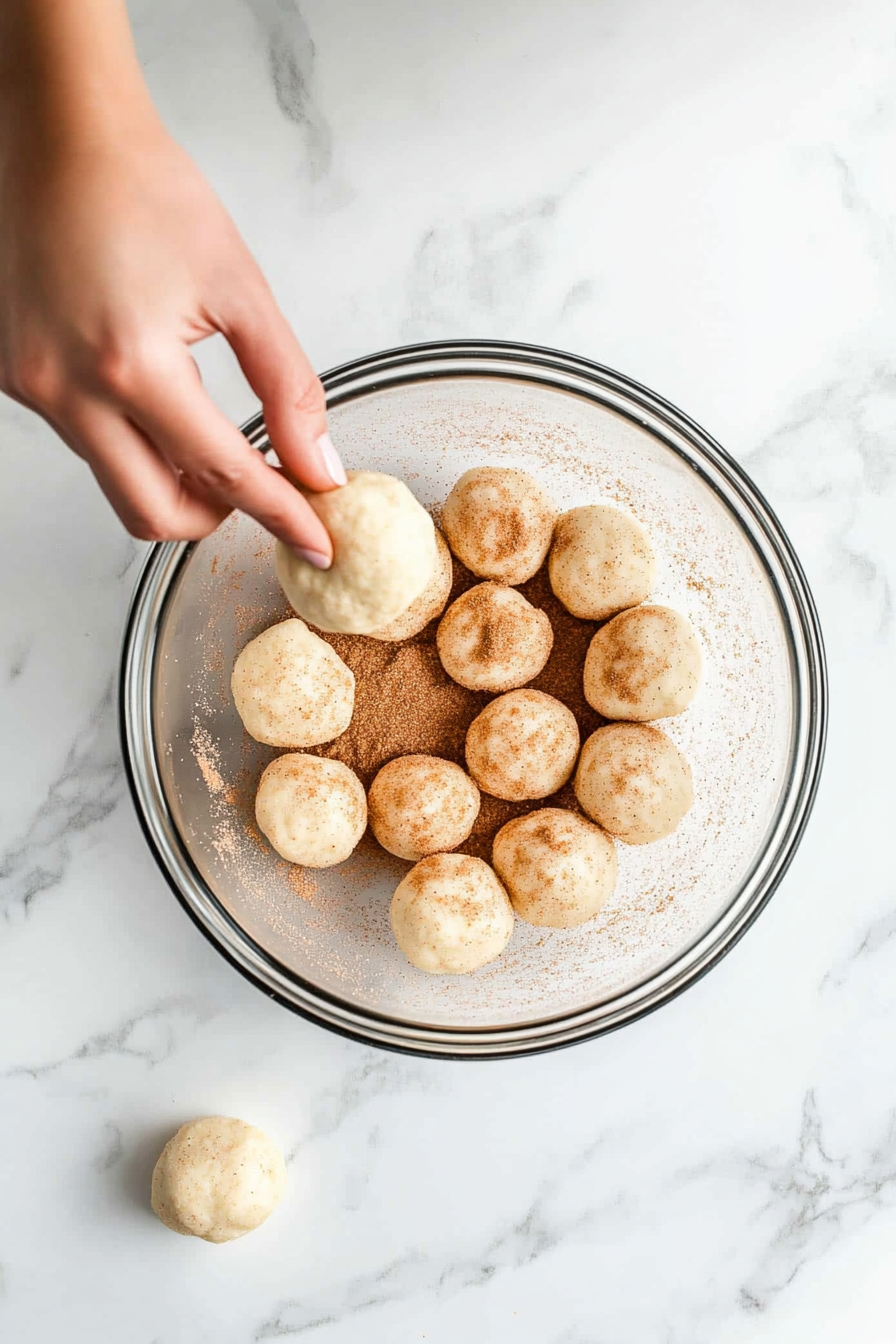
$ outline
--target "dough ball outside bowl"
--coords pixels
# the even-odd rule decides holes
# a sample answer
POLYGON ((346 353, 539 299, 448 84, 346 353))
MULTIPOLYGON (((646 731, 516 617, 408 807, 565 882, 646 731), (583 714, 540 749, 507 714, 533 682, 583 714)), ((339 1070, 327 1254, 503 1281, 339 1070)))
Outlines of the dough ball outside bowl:
POLYGON ((554 594, 573 615, 581 619, 602 620, 645 600, 652 586, 656 565, 653 548, 643 527, 631 517, 617 509, 606 505, 588 505, 570 510, 558 519, 549 559, 549 578, 554 594))
POLYGON ((328 868, 346 860, 360 841, 367 824, 367 804, 363 786, 355 773, 342 762, 300 753, 291 753, 279 757, 269 764, 262 775, 256 796, 255 811, 259 828, 279 855, 289 862, 311 868, 328 868))
POLYGON ((470 973, 496 959, 504 949, 513 931, 513 910, 506 891, 490 866, 480 859, 465 855, 440 853, 422 859, 406 876, 393 894, 390 913, 392 928, 399 947, 412 965, 431 974, 459 974, 470 973))
POLYGON ((419 633, 432 620, 441 614, 448 600, 453 582, 453 567, 451 553, 441 532, 436 529, 435 533, 438 555, 435 571, 426 587, 404 612, 386 625, 370 632, 371 637, 384 641, 395 642, 410 638, 419 633))
POLYGON ((452 679, 468 689, 499 692, 522 686, 540 673, 550 656, 553 643, 553 631, 547 614, 534 606, 516 589, 486 582, 467 590, 454 601, 442 618, 437 631, 437 649, 444 669, 452 679))
POLYGON ((533 576, 542 564, 550 546, 557 511, 553 502, 537 481, 526 472, 516 468, 496 467, 478 467, 465 472, 451 490, 442 511, 441 524, 454 554, 476 575, 510 584, 518 584, 533 576))
POLYGON ((465 752, 469 773, 484 792, 504 800, 517 801, 546 797, 561 788, 572 775, 579 749, 579 732, 575 717, 569 709, 553 697, 532 688, 512 691, 490 702, 471 724, 467 734, 465 752))
POLYGON ((617 876, 617 856, 613 841, 597 825, 564 808, 544 808, 511 820, 498 831, 493 844, 493 866, 508 891, 516 914, 533 925, 556 928, 571 928, 590 920, 599 912, 614 889, 617 876))
POLYGON ((348 484, 328 492, 304 494, 332 537, 335 558, 329 570, 318 570, 280 542, 276 548, 276 571, 281 587, 297 614, 322 630, 367 635, 401 615, 426 588, 436 570, 438 553, 432 520, 404 483, 391 475, 367 471, 348 472, 348 484))
POLYGON ((241 1120, 213 1115, 184 1124, 164 1147, 152 1175, 151 1207, 162 1222, 173 1231, 219 1244, 243 1236, 264 1222, 279 1202, 286 1184, 286 1169, 280 1150, 263 1132, 241 1120))
POLYGON ((289 619, 267 629, 247 644, 236 659, 230 683, 234 702, 246 730, 257 740, 272 746, 305 747, 323 744, 339 736, 350 724, 354 703, 354 676, 332 647, 297 619, 289 619))
POLYGON ((699 684, 702 658, 696 633, 687 618, 671 608, 655 605, 642 605, 622 612, 597 631, 590 645, 584 668, 584 694, 590 705, 607 719, 644 721, 676 715, 685 710, 694 698, 699 684))
POLYGON ((374 835, 385 850, 401 858, 417 861, 428 855, 454 849, 469 836, 480 809, 480 795, 477 786, 458 765, 437 757, 426 755, 406 755, 392 760, 382 767, 372 782, 368 795, 369 822, 374 835))
POLYGON ((577 799, 585 812, 609 833, 633 845, 649 843, 671 834, 691 807, 693 800, 692 776, 688 763, 669 737, 659 729, 643 723, 616 723, 600 728, 588 738, 583 747, 574 784, 577 799))

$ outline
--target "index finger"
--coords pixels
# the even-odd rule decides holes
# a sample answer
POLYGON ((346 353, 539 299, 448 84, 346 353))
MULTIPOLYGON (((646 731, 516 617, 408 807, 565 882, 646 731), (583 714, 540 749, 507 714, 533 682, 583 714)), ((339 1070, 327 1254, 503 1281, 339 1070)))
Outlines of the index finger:
POLYGON ((191 490, 249 514, 281 541, 317 567, 326 569, 332 561, 332 544, 324 525, 301 493, 281 473, 272 468, 216 406, 196 379, 189 357, 184 354, 183 361, 154 381, 151 395, 142 395, 129 411, 132 418, 180 472, 191 490))

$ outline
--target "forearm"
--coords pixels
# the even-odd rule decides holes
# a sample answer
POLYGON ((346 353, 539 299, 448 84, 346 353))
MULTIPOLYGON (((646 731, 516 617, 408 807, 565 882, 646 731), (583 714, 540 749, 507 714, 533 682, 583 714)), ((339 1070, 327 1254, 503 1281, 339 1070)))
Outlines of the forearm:
POLYGON ((9 144, 37 132, 44 143, 83 141, 130 124, 136 129, 155 120, 155 114, 142 77, 123 0, 0 0, 0 134, 9 144))

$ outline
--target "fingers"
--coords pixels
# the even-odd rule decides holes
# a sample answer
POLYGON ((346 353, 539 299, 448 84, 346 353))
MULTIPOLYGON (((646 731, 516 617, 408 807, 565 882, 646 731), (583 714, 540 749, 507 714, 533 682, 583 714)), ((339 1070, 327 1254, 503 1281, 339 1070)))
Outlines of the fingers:
POLYGON ((152 446, 141 432, 116 411, 101 403, 84 401, 71 412, 61 432, 74 450, 88 462, 100 486, 127 529, 133 536, 146 540, 194 540, 210 535, 231 510, 228 505, 193 495, 184 481, 152 446))
POLYGON ((327 431, 325 394, 293 332, 261 277, 251 293, 241 296, 223 316, 222 327, 249 382, 262 403, 270 439, 287 473, 300 483, 318 492, 346 484, 345 470, 327 431))
POLYGON ((288 546, 319 568, 327 568, 332 560, 332 544, 324 526, 305 498, 282 474, 271 468, 214 404, 195 377, 188 354, 184 351, 171 369, 155 372, 143 396, 135 397, 130 415, 146 436, 179 472, 189 494, 247 512, 288 546))

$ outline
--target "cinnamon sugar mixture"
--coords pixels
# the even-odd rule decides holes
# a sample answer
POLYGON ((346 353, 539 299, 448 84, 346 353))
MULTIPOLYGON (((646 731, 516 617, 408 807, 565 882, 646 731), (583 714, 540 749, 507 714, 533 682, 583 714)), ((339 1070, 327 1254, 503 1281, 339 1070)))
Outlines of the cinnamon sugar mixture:
MULTIPOLYGON (((489 692, 469 691, 450 679, 443 669, 436 648, 437 619, 411 640, 395 644, 364 637, 320 632, 356 675, 354 715, 350 727, 336 741, 315 749, 317 754, 338 759, 354 770, 367 788, 382 765, 396 757, 413 753, 443 757, 464 767, 464 743, 469 724, 495 696, 489 692)), ((554 632, 553 651, 543 671, 527 685, 552 695, 568 706, 576 717, 582 741, 605 721, 584 701, 582 675, 587 649, 598 624, 573 618, 552 594, 545 566, 519 589, 530 602, 547 613, 554 632)), ((490 861, 493 836, 510 818, 550 805, 579 810, 570 784, 550 798, 513 803, 482 794, 480 813, 469 838, 458 850, 490 861)), ((455 559, 451 600, 481 581, 455 559)), ((368 831, 367 842, 380 849, 368 831)))

